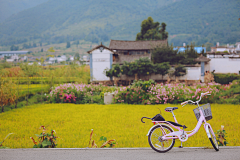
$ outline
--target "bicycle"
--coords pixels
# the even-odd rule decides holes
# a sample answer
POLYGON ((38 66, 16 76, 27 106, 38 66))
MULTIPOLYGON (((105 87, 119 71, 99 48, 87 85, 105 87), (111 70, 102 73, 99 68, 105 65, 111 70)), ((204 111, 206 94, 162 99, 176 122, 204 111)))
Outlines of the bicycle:
POLYGON ((198 105, 198 107, 193 110, 198 121, 196 127, 191 131, 184 131, 187 127, 178 123, 173 111, 179 108, 177 107, 169 107, 165 108, 166 113, 167 112, 171 112, 175 121, 176 122, 169 121, 165 121, 165 119, 159 114, 158 114, 152 118, 146 117, 142 117, 141 119, 142 123, 144 123, 143 118, 151 119, 154 124, 154 126, 150 128, 147 135, 148 137, 148 141, 152 149, 158 152, 163 153, 168 151, 171 150, 175 143, 175 139, 180 139, 181 143, 187 141, 189 136, 190 137, 197 133, 203 123, 204 123, 204 128, 211 143, 213 147, 216 151, 219 151, 219 148, 217 140, 213 130, 210 124, 205 121, 207 121, 213 118, 212 117, 211 108, 209 103, 206 104, 202 106, 199 106, 199 102, 201 101, 202 97, 206 95, 210 95, 209 92, 205 92, 207 93, 201 93, 199 100, 195 102, 191 100, 186 101, 182 103, 181 102, 182 107, 189 103, 193 104, 194 105, 198 105), (172 127, 178 130, 179 131, 173 131, 172 127))

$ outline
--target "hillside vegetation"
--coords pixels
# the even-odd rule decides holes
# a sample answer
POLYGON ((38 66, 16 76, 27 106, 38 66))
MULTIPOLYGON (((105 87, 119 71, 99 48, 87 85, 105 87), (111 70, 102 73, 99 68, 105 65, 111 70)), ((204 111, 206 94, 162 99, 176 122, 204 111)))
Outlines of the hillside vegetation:
POLYGON ((13 14, 15 14, 26 9, 30 8, 47 1, 48 0, 0 0, 0 23, 4 21, 5 19, 9 17, 13 14))
POLYGON ((240 2, 237 0, 226 1, 222 0, 204 0, 200 1, 196 0, 140 0, 137 1, 129 0, 116 1, 112 0, 91 0, 87 1, 81 0, 71 0, 67 1, 61 0, 51 0, 32 8, 23 11, 6 19, 0 26, 0 45, 7 45, 18 44, 36 40, 44 42, 55 43, 60 43, 68 41, 79 40, 83 39, 94 43, 107 42, 111 39, 116 39, 135 40, 136 35, 140 30, 141 22, 151 15, 155 21, 167 23, 166 31, 170 34, 169 43, 174 43, 174 45, 182 45, 183 42, 188 43, 194 41, 198 46, 208 42, 215 44, 216 42, 225 43, 230 43, 234 44, 240 40, 240 30, 239 11, 240 2))

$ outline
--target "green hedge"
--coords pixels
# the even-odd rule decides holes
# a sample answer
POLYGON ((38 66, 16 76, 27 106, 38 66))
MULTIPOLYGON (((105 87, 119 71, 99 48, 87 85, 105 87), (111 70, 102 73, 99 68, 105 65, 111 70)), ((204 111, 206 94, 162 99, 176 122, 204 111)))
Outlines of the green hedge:
POLYGON ((233 81, 239 79, 240 79, 240 75, 234 74, 229 74, 231 73, 227 74, 214 74, 214 81, 217 83, 224 84, 228 84, 233 81))

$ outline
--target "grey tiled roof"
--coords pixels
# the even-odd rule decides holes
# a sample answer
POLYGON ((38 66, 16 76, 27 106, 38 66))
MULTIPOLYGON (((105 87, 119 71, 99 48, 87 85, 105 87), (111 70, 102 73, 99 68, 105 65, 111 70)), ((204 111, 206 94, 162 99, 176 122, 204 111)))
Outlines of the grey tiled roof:
POLYGON ((129 41, 115 40, 111 40, 109 46, 110 49, 115 50, 147 50, 155 48, 153 47, 164 45, 165 47, 168 43, 167 39, 165 40, 159 40, 143 41, 129 41))
POLYGON ((201 56, 195 59, 195 61, 202 62, 209 62, 210 60, 210 59, 202 55, 201 56))

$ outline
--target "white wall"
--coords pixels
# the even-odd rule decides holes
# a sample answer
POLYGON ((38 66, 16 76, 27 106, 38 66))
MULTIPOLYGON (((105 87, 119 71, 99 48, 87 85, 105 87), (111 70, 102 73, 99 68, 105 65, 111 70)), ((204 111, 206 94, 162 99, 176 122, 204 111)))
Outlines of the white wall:
POLYGON ((239 73, 240 69, 240 58, 233 59, 229 58, 212 58, 210 62, 210 72, 214 70, 215 70, 215 73, 239 73))
POLYGON ((92 51, 92 71, 93 81, 99 81, 110 80, 110 78, 106 76, 105 77, 104 71, 106 68, 110 69, 110 55, 113 53, 106 49, 104 49, 101 53, 99 49, 95 49, 97 50, 92 51))
POLYGON ((179 78, 179 80, 186 80, 184 79, 191 80, 199 80, 201 76, 201 67, 186 67, 187 71, 187 74, 179 78))

